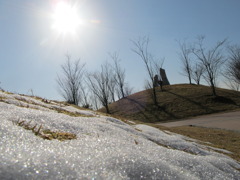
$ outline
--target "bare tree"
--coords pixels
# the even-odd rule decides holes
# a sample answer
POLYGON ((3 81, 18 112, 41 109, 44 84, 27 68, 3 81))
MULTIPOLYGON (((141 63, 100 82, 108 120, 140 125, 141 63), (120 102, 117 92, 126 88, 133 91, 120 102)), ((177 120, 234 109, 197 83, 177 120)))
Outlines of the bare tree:
POLYGON ((229 76, 228 78, 225 74, 224 76, 227 80, 225 83, 227 86, 233 90, 238 91, 240 90, 240 84, 236 82, 229 79, 229 76))
POLYGON ((80 59, 73 62, 71 62, 70 57, 69 55, 66 55, 67 60, 66 61, 61 67, 62 69, 62 76, 57 76, 57 81, 59 88, 59 90, 64 99, 69 103, 77 105, 79 104, 81 96, 80 95, 80 91, 85 64, 80 62, 80 59))
POLYGON ((229 53, 228 62, 226 66, 225 73, 224 71, 224 76, 227 78, 229 82, 227 83, 231 88, 235 90, 239 90, 240 84, 240 46, 236 45, 232 45, 234 46, 229 46, 228 51, 229 49, 229 53))
POLYGON ((156 87, 154 81, 154 76, 157 74, 159 74, 159 68, 156 72, 156 65, 161 64, 154 59, 152 55, 149 51, 148 48, 149 42, 149 38, 147 37, 144 37, 140 38, 136 41, 132 41, 135 47, 136 48, 132 49, 137 55, 139 55, 142 60, 144 64, 149 77, 149 79, 147 83, 149 88, 153 89, 152 90, 152 93, 153 101, 155 105, 158 105, 156 90, 156 87))
POLYGON ((111 101, 111 93, 109 87, 110 87, 109 85, 110 81, 111 73, 110 65, 107 63, 103 64, 105 65, 101 65, 101 71, 97 71, 94 73, 88 75, 88 83, 89 87, 94 95, 98 98, 102 105, 106 108, 106 112, 109 113, 110 113, 109 108, 109 106, 108 106, 111 101))
POLYGON ((125 91, 124 93, 125 85, 125 70, 122 69, 119 62, 122 61, 119 58, 119 57, 117 53, 112 53, 114 54, 110 54, 110 56, 113 61, 113 70, 115 74, 115 76, 114 76, 117 87, 116 91, 117 89, 119 99, 124 98, 125 96, 125 91))
POLYGON ((126 85, 124 87, 125 96, 128 96, 134 93, 134 91, 133 87, 129 87, 129 86, 126 82, 126 85))
POLYGON ((212 92, 214 96, 217 96, 216 89, 216 81, 223 65, 225 61, 225 59, 223 55, 223 47, 226 41, 226 39, 216 43, 216 44, 213 48, 206 50, 203 45, 203 42, 205 38, 206 37, 202 36, 198 38, 198 42, 196 43, 196 47, 194 47, 192 52, 195 54, 198 60, 204 67, 205 71, 203 75, 203 76, 207 82, 208 82, 212 89, 212 92))
POLYGON ((82 82, 80 85, 80 91, 81 99, 81 103, 82 107, 86 108, 90 108, 91 105, 89 103, 89 96, 88 98, 89 94, 88 91, 86 87, 87 86, 82 85, 84 84, 82 82))
POLYGON ((97 96, 93 93, 91 93, 91 96, 90 94, 89 99, 92 109, 97 110, 99 109, 101 102, 99 102, 99 100, 97 96))
POLYGON ((192 71, 191 58, 190 56, 192 52, 190 47, 187 47, 186 43, 181 43, 180 41, 178 42, 180 47, 181 52, 179 54, 183 67, 182 68, 182 73, 180 73, 184 76, 188 77, 189 83, 192 84, 192 71))
POLYGON ((192 78, 196 83, 198 86, 200 83, 201 77, 202 77, 205 70, 204 66, 202 64, 196 63, 195 66, 191 67, 193 68, 192 71, 192 78))
POLYGON ((116 85, 116 80, 115 76, 117 75, 113 74, 112 70, 109 71, 111 71, 109 79, 108 88, 110 92, 111 101, 114 102, 115 102, 115 97, 117 87, 116 89, 116 87, 117 83, 116 85))

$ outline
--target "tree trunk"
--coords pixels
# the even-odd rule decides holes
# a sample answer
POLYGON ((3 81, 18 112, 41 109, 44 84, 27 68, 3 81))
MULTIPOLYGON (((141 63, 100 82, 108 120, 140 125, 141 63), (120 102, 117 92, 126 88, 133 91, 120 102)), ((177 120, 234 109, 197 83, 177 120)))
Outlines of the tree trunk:
POLYGON ((192 84, 190 75, 189 77, 189 81, 191 85, 192 84))
POLYGON ((197 80, 197 85, 200 85, 200 80, 197 80))
POLYGON ((122 98, 126 97, 125 96, 123 89, 123 87, 121 87, 122 98))
POLYGON ((214 84, 211 80, 211 85, 213 96, 217 96, 216 91, 216 89, 214 84))
POLYGON ((158 106, 156 105, 158 105, 157 98, 156 90, 154 86, 153 87, 153 97, 154 105, 158 106))
POLYGON ((109 114, 110 114, 109 108, 107 103, 105 106, 106 110, 106 113, 109 114))

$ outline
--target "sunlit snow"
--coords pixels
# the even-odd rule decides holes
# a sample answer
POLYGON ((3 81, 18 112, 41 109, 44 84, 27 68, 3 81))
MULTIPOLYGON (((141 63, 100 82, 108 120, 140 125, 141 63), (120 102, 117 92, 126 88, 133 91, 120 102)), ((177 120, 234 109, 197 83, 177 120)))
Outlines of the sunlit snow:
POLYGON ((106 179, 194 179, 240 179, 240 164, 229 157, 214 151, 214 149, 200 144, 195 140, 183 136, 144 125, 129 125, 117 119, 99 114, 89 110, 81 110, 55 102, 46 102, 40 99, 14 94, 9 94, 0 91, 0 179, 106 179), (21 127, 12 122, 20 120, 34 124, 42 125, 46 129, 73 133, 77 135, 77 140, 71 140, 61 141, 55 140, 45 140, 37 136, 32 132, 21 127), (63 113, 59 113, 59 110, 63 110, 84 115, 79 117, 73 117, 63 113))

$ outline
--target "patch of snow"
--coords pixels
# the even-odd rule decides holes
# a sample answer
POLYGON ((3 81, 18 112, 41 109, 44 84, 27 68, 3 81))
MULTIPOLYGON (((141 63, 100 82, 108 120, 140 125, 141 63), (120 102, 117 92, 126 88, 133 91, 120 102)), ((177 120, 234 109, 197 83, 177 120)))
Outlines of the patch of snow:
MULTIPOLYGON (((196 142, 192 142, 186 137, 168 132, 161 131, 155 128, 144 125, 139 125, 131 126, 115 118, 104 116, 99 116, 93 113, 89 113, 94 117, 73 117, 52 111, 19 107, 13 104, 8 104, 0 101, 0 179, 172 179, 240 179, 240 164, 234 160, 226 156, 210 150, 207 146, 201 145, 196 142), (43 125, 43 128, 73 133, 77 135, 77 139, 69 141, 45 140, 35 135, 31 132, 11 122, 19 119, 24 120, 33 124, 43 125)), ((13 98, 10 94, 7 99, 13 98)), ((67 109, 71 109, 75 111, 72 107, 67 109)))
POLYGON ((44 98, 43 100, 34 98, 35 97, 30 97, 22 95, 16 94, 8 94, 1 91, 0 92, 0 97, 7 98, 2 101, 9 103, 10 104, 14 104, 18 106, 36 109, 44 110, 48 111, 57 110, 64 110, 69 112, 81 114, 87 116, 95 116, 96 114, 95 112, 88 110, 82 110, 75 108, 71 106, 62 105, 61 103, 57 103, 52 101, 44 101, 44 98))
POLYGON ((128 122, 134 125, 137 124, 133 121, 128 120, 128 122))
POLYGON ((114 123, 122 125, 126 125, 126 123, 122 122, 122 121, 112 117, 106 116, 99 116, 103 118, 104 118, 108 121, 114 123))
POLYGON ((233 153, 227 150, 213 147, 209 147, 209 149, 213 149, 212 150, 224 153, 229 154, 233 154, 233 153))

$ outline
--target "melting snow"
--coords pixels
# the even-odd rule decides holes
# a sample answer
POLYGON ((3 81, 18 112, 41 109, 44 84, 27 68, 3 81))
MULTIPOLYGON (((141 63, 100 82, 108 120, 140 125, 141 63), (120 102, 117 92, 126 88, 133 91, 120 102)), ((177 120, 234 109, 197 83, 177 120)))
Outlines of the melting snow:
POLYGON ((173 133, 161 131, 155 128, 144 125, 137 125, 131 126, 117 119, 111 117, 99 115, 92 111, 82 110, 52 102, 45 102, 39 99, 13 94, 0 93, 0 179, 172 179, 240 179, 240 164, 234 160, 224 155, 217 153, 207 146, 198 144, 195 140, 173 133), (77 135, 77 139, 68 141, 49 140, 45 140, 35 135, 31 132, 13 123, 20 119, 33 124, 43 125, 44 129, 48 129, 73 133, 77 135), (71 112, 75 112, 83 115, 83 117, 72 117, 62 113, 58 113, 55 109, 60 109, 71 112))

